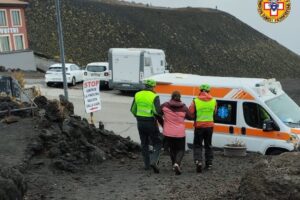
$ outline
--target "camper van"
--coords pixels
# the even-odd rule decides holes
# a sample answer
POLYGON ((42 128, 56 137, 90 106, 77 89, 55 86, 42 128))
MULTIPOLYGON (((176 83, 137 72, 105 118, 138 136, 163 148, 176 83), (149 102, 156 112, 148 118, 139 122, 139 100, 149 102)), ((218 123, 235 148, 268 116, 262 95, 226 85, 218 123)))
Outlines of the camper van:
POLYGON ((111 48, 109 51, 109 69, 112 73, 112 78, 109 83, 110 88, 117 89, 123 91, 137 91, 143 88, 142 81, 146 78, 154 75, 166 73, 166 67, 165 54, 163 50, 157 49, 149 49, 145 48, 141 49, 135 48, 111 48))
MULTIPOLYGON (((161 104, 169 100, 172 92, 176 90, 180 91, 182 95, 182 100, 188 107, 199 92, 199 86, 202 84, 211 84, 211 89, 210 93, 217 101, 217 110, 214 117, 215 121, 212 143, 214 147, 222 148, 226 145, 238 140, 239 141, 245 143, 248 151, 257 152, 262 154, 273 155, 288 151, 293 151, 298 150, 300 130, 300 107, 283 91, 280 83, 274 79, 238 78, 224 77, 202 76, 188 74, 171 73, 153 76, 149 78, 158 81, 155 90, 160 97, 161 104)), ((193 144, 193 121, 186 121, 186 140, 189 147, 193 144)))

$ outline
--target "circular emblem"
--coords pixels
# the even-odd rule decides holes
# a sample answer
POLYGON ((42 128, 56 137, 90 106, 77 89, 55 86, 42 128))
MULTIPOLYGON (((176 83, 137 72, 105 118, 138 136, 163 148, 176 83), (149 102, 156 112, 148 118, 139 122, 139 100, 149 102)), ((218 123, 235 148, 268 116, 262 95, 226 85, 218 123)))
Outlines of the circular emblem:
POLYGON ((290 0, 258 0, 258 11, 261 17, 267 21, 271 23, 277 23, 283 21, 289 15, 291 8, 291 4, 290 0))

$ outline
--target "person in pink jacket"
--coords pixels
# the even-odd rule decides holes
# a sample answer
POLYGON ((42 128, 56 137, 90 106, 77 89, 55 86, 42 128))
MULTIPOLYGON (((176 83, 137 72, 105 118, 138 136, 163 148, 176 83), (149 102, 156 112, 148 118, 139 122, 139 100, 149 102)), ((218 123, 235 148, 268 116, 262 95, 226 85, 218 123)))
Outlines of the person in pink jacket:
POLYGON ((171 159, 174 171, 176 175, 181 175, 181 162, 183 158, 185 150, 185 122, 184 124, 185 119, 193 119, 186 105, 181 102, 181 95, 179 91, 174 91, 171 96, 171 100, 162 104, 161 109, 162 107, 164 121, 163 124, 163 134, 168 145, 171 159))

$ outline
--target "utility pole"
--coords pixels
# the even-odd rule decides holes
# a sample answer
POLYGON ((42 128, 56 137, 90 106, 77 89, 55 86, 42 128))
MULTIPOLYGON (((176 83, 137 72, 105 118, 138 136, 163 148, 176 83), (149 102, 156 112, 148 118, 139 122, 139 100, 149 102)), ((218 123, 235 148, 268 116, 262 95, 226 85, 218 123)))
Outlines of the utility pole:
POLYGON ((63 33, 61 19, 60 10, 60 0, 55 0, 56 13, 57 19, 57 26, 59 39, 60 53, 62 68, 63 79, 64 95, 67 100, 68 100, 68 89, 66 76, 65 61, 64 46, 63 33))

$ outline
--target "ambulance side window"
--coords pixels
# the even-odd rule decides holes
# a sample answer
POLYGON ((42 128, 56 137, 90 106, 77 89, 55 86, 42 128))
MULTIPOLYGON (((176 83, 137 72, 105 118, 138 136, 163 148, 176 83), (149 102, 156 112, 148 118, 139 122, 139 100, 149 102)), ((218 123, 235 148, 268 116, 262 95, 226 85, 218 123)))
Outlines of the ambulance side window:
POLYGON ((217 109, 214 116, 214 122, 217 123, 233 125, 236 125, 236 116, 237 102, 235 101, 231 101, 217 100, 217 109))
POLYGON ((246 122, 249 126, 257 128, 262 129, 263 123, 263 121, 267 119, 271 119, 270 115, 267 112, 263 107, 258 104, 250 102, 244 102, 243 105, 244 118, 246 122))

